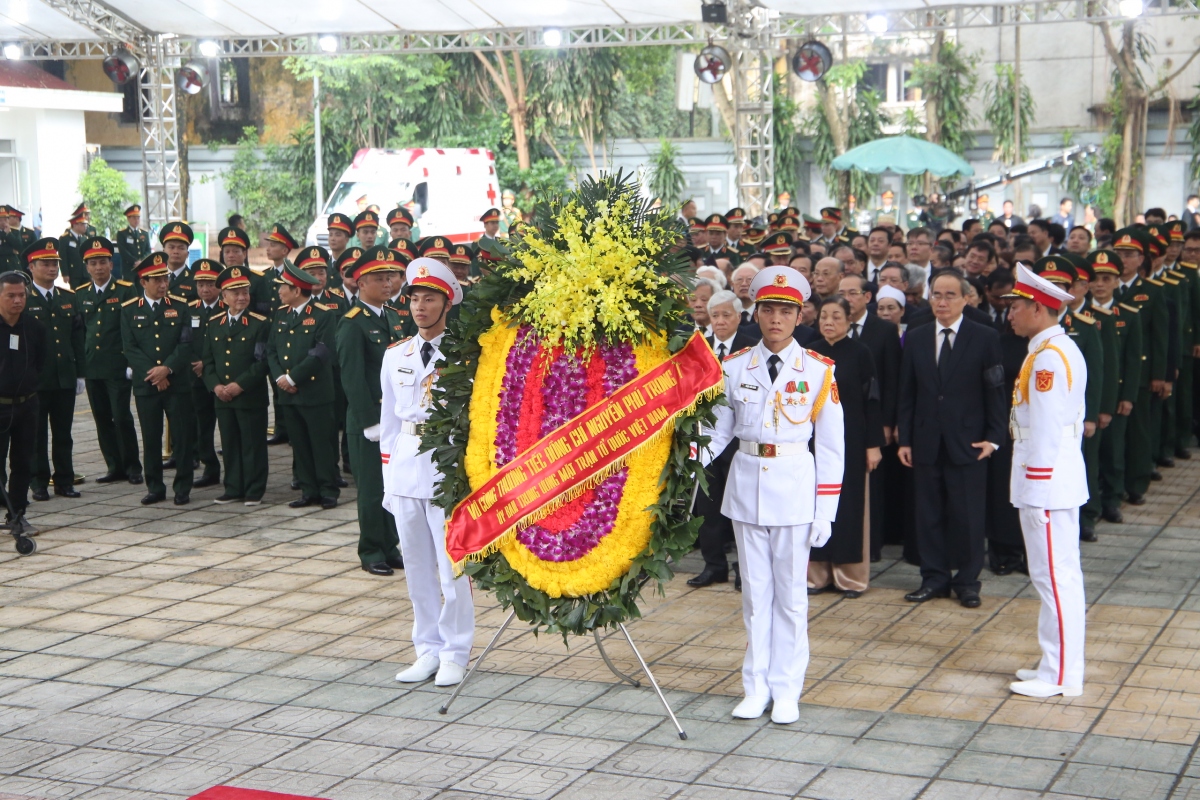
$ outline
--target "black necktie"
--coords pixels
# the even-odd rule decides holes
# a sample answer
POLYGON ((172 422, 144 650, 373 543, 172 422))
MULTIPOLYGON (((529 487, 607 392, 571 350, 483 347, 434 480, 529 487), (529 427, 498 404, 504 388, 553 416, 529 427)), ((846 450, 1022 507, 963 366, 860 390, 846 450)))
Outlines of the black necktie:
POLYGON ((951 328, 944 328, 941 332, 944 338, 938 361, 938 367, 939 379, 944 380, 948 377, 948 369, 949 359, 952 348, 950 336, 953 332, 951 328))
POLYGON ((852 323, 851 328, 851 338, 857 340, 859 337, 859 323, 852 323))
POLYGON ((434 348, 432 342, 427 341, 422 345, 421 354, 423 365, 427 366, 429 364, 432 354, 434 348))
POLYGON ((771 383, 775 382, 778 375, 781 360, 779 356, 772 354, 768 360, 768 371, 771 383))
POLYGON ((717 355, 719 360, 724 360, 726 353, 726 347, 724 343, 719 343, 717 355))

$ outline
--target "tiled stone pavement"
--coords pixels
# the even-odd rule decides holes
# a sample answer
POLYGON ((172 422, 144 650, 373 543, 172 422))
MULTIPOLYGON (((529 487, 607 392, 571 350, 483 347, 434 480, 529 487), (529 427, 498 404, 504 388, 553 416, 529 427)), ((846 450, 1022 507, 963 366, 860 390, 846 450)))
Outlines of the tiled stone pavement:
MULTIPOLYGON (((0 550, 0 796, 134 800, 183 798, 220 783, 343 800, 415 798, 759 798, 886 799, 1199 798, 1200 645, 1200 461, 1184 462, 1153 488, 1151 506, 1126 510, 1127 525, 1101 527, 1101 541, 1084 547, 1089 598, 1087 686, 1083 698, 1039 702, 1010 696, 1006 688, 1014 669, 1035 663, 1035 600, 1024 577, 984 578, 984 608, 970 612, 945 599, 914 608, 901 595, 918 584, 915 569, 891 560, 879 563, 873 589, 861 600, 815 597, 811 626, 813 654, 800 722, 790 727, 731 720, 744 642, 737 595, 728 587, 691 592, 679 578, 630 628, 690 735, 680 743, 650 691, 618 686, 591 643, 512 632, 447 718, 436 712, 446 693, 431 686, 403 689, 391 677, 411 659, 409 610, 403 578, 373 578, 357 568, 352 489, 336 511, 288 510, 288 448, 275 448, 265 506, 211 506, 216 489, 195 492, 193 505, 140 507, 141 487, 82 485, 83 498, 39 504, 33 519, 43 527, 36 556, 18 559, 6 540, 0 550)), ((77 428, 78 471, 101 475, 90 418, 80 411, 77 428)), ((478 592, 477 654, 503 617, 489 597, 478 592)), ((610 649, 622 670, 635 670, 626 645, 610 637, 610 649)))

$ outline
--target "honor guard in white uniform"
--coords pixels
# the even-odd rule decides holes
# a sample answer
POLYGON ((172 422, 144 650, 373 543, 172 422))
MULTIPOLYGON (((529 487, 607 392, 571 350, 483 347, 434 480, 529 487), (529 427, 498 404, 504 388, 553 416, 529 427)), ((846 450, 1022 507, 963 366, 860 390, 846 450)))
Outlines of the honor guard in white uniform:
POLYGON ((737 436, 741 443, 730 467, 721 512, 732 521, 741 564, 743 614, 748 640, 743 667, 744 700, 733 711, 734 718, 759 718, 773 700, 772 721, 783 724, 795 722, 809 656, 807 629, 807 571, 810 547, 827 543, 840 498, 844 459, 843 413, 839 400, 833 362, 798 345, 792 337, 803 302, 811 295, 807 280, 793 268, 778 266, 760 270, 751 285, 763 338, 757 345, 729 355, 723 364, 728 405, 716 408, 717 419, 705 463, 737 436), (815 457, 809 441, 815 438, 815 457))
POLYGON ((1019 264, 1008 317, 1015 333, 1029 338, 1028 353, 1016 382, 1010 424, 1014 444, 1010 486, 1011 502, 1019 511, 1031 579, 1042 601, 1037 632, 1043 656, 1037 668, 1017 670, 1018 681, 1009 685, 1013 692, 1031 697, 1080 696, 1084 677, 1085 597, 1079 545, 1079 509, 1089 498, 1081 444, 1084 430, 1085 390, 1088 378, 1084 356, 1057 321, 1059 311, 1071 295, 1019 264))
POLYGON ((462 301, 463 291, 450 268, 430 258, 418 258, 408 266, 404 290, 418 334, 390 345, 384 356, 381 374, 380 452, 383 464, 384 506, 395 518, 406 569, 406 579, 414 613, 413 640, 417 657, 415 664, 396 675, 397 682, 420 683, 436 675, 436 686, 452 686, 462 681, 469 659, 474 637, 474 611, 469 577, 455 577, 446 549, 444 510, 430 502, 440 477, 435 470, 430 452, 418 453, 424 423, 429 417, 439 364, 444 359, 438 348, 445 330, 447 312, 462 301))

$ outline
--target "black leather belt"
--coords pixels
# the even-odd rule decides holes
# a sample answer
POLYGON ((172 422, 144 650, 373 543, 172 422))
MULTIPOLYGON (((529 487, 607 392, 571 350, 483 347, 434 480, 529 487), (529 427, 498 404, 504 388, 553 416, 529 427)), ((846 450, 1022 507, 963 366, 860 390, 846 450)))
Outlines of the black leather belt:
POLYGON ((12 397, 6 397, 0 396, 0 405, 20 405, 33 398, 35 396, 31 394, 31 395, 12 397))

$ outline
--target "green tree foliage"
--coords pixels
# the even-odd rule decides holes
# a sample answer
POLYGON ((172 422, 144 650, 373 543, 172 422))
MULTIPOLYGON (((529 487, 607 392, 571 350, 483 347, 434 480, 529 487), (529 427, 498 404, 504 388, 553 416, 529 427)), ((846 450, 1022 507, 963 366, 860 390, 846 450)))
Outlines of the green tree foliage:
POLYGON ((882 99, 876 91, 858 88, 867 65, 862 61, 852 61, 834 65, 818 83, 819 103, 802 117, 801 132, 813 139, 813 160, 823 171, 828 190, 844 206, 850 194, 860 199, 874 197, 878 186, 878 176, 854 169, 847 171, 832 170, 832 160, 854 147, 883 137, 883 126, 890 123, 890 117, 882 108, 882 99))
POLYGON ((91 222, 98 232, 110 237, 114 236, 117 231, 125 227, 127 223, 123 213, 127 207, 137 201, 138 195, 127 183, 120 172, 108 166, 102 158, 97 157, 91 161, 86 172, 79 177, 78 189, 84 202, 91 210, 91 222))
POLYGON ((908 85, 922 90, 926 103, 927 139, 961 155, 973 144, 974 138, 970 131, 972 116, 968 104, 975 91, 978 80, 976 69, 979 55, 967 52, 959 43, 944 40, 944 33, 939 32, 936 37, 930 60, 915 63, 908 85))
POLYGON ((773 99, 773 135, 775 178, 774 197, 785 191, 793 197, 798 195, 799 173, 801 161, 801 153, 796 124, 798 110, 796 103, 777 87, 773 99))
POLYGON ((307 160, 302 145, 290 147, 268 144, 260 157, 257 130, 248 126, 237 144, 237 150, 231 167, 224 172, 225 185, 239 212, 246 218, 248 231, 253 241, 275 222, 281 222, 294 232, 306 230, 314 215, 314 193, 311 131, 308 139, 307 160))
POLYGON ((1020 129, 1023 135, 1019 153, 1015 137, 1017 117, 1015 110, 1018 87, 1014 67, 1009 64, 995 64, 996 79, 984 84, 984 116, 993 135, 995 144, 993 158, 1011 166, 1025 160, 1029 152, 1027 132, 1033 127, 1036 110, 1035 103, 1028 86, 1021 82, 1020 89, 1020 129))
POLYGON ((680 149, 667 139, 660 139, 659 148, 652 158, 650 163, 651 171, 649 187, 652 196, 659 199, 663 208, 674 208, 680 206, 686 186, 685 177, 677 164, 680 149))
MULTIPOLYGON (((1192 184, 1200 183, 1200 94, 1188 104, 1188 109, 1191 115, 1191 122, 1187 131, 1187 139, 1193 154, 1189 166, 1189 177, 1192 184)), ((1200 92, 1200 84, 1195 87, 1200 92)))
MULTIPOLYGON (((597 141, 602 145, 607 134, 617 92, 618 57, 613 48, 574 49, 535 61, 539 80, 537 112, 547 121, 546 134, 557 140, 553 129, 558 128, 569 137, 576 137, 587 153, 594 171, 598 168, 595 155, 597 141)), ((562 147, 554 147, 561 154, 562 147)))

